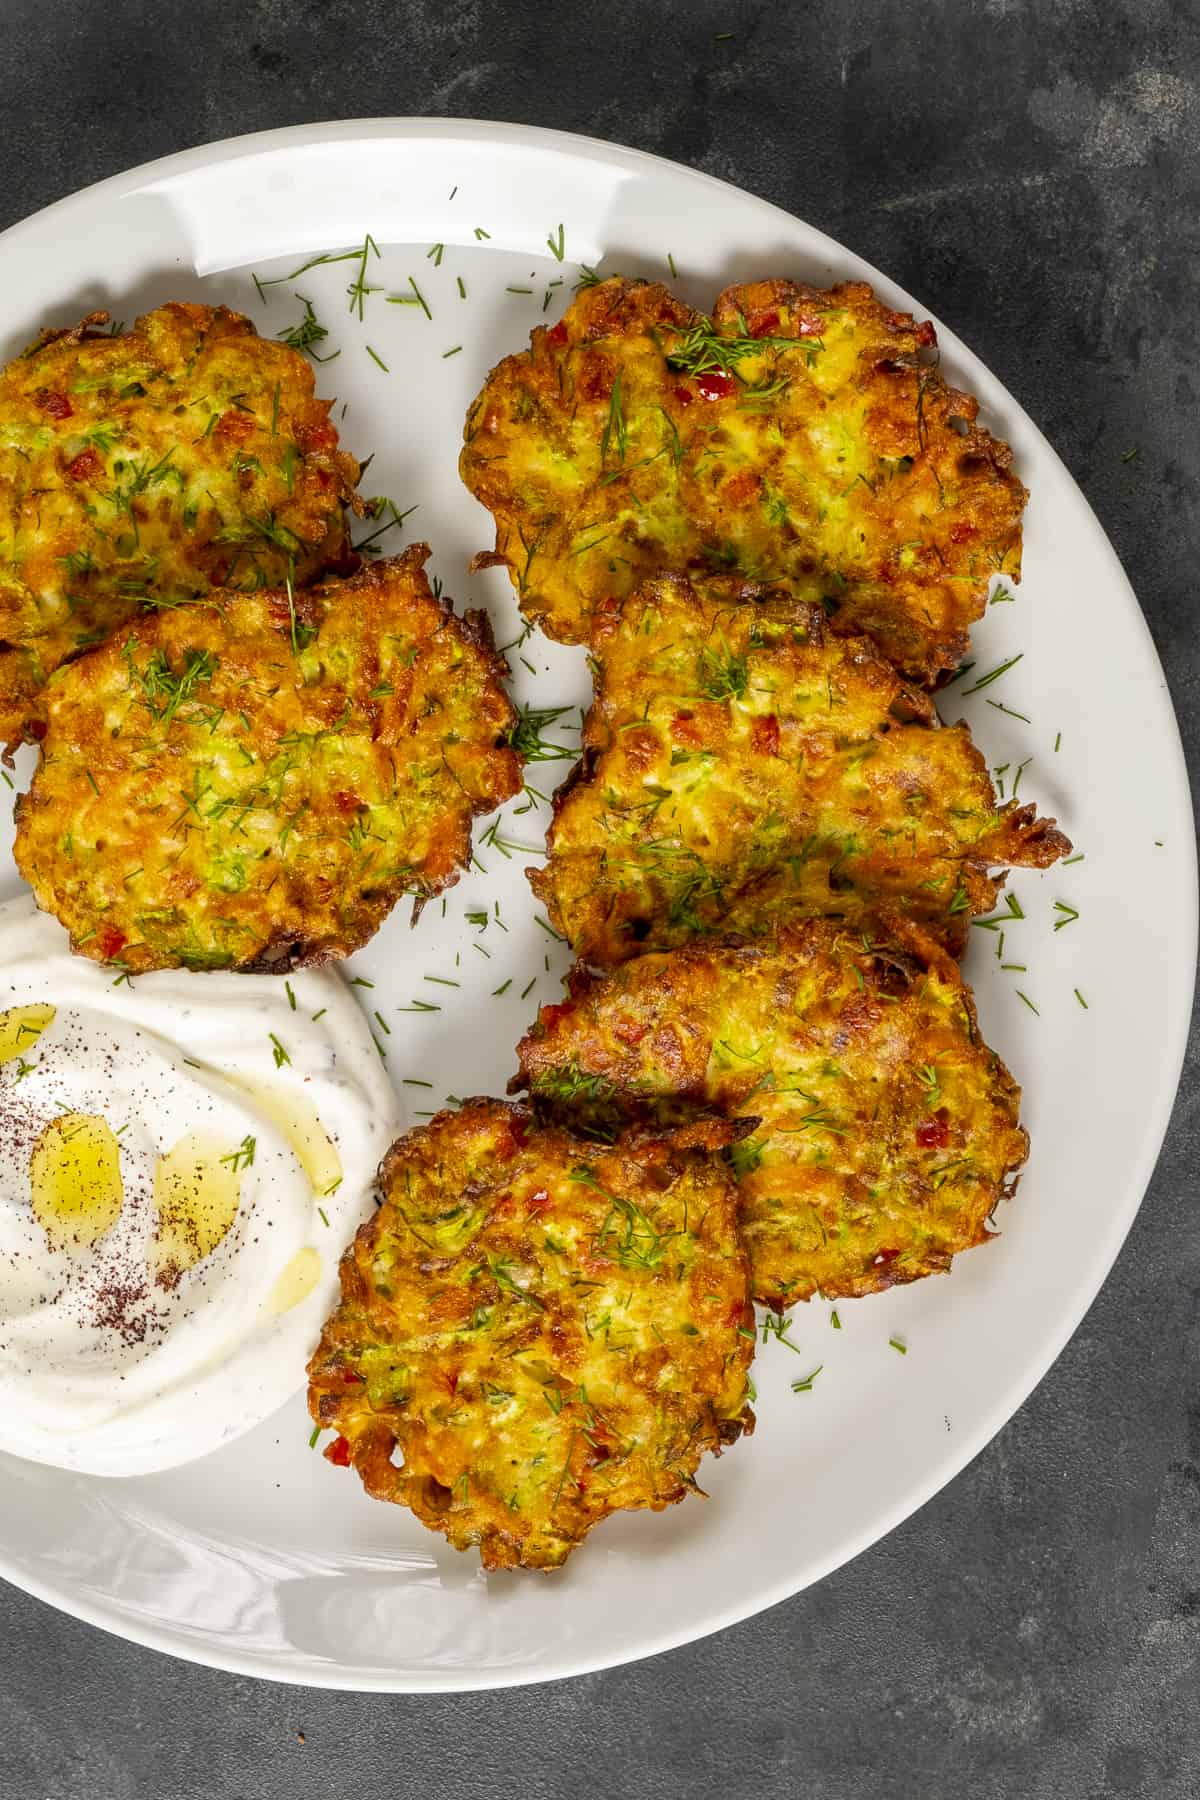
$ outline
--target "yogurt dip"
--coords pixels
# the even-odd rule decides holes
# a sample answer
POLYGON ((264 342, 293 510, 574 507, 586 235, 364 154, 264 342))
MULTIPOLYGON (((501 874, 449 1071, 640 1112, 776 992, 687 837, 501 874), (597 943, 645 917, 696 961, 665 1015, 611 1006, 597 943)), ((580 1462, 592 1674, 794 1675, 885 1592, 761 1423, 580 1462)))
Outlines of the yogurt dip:
POLYGON ((169 1468, 203 1455, 259 1423, 303 1385, 307 1358, 336 1296, 338 1256, 370 1206, 376 1165, 401 1128, 401 1111, 366 1021, 341 975, 325 969, 279 976, 173 971, 126 977, 71 953, 63 929, 25 897, 0 905, 0 1450, 94 1475, 137 1474, 169 1468))

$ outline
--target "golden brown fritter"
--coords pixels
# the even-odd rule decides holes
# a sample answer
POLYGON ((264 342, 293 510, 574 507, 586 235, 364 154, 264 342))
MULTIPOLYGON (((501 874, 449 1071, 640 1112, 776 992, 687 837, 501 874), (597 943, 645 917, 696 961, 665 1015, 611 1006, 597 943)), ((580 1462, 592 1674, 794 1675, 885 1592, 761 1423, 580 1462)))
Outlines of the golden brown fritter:
POLYGON ((29 793, 19 804, 15 859, 41 905, 69 929, 75 951, 137 971, 171 966, 283 969, 347 954, 368 939, 405 891, 424 899, 453 883, 469 857, 472 815, 489 811, 520 789, 520 761, 507 742, 515 719, 485 614, 458 616, 431 592, 422 569, 429 547, 419 545, 352 578, 302 590, 219 591, 184 608, 149 615, 50 678, 42 756, 29 793))
POLYGON ((345 556, 344 504, 351 500, 359 465, 339 449, 327 402, 314 398, 314 373, 298 351, 259 337, 248 319, 223 308, 173 302, 138 318, 131 332, 105 331, 106 313, 93 313, 73 330, 49 330, 0 374, 0 741, 14 743, 37 717, 37 696, 51 670, 131 620, 148 604, 176 604, 219 586, 250 588, 310 580, 345 556))
POLYGON ((546 1006, 518 1049, 521 1085, 554 1117, 594 1129, 704 1106, 757 1126, 730 1154, 740 1179, 742 1232, 750 1255, 754 1298, 778 1309, 812 1296, 861 1296, 947 1269, 954 1254, 988 1240, 988 1216, 1013 1187, 1029 1143, 1018 1121, 1020 1091, 1000 1060, 980 1039, 972 996, 953 963, 926 935, 904 928, 900 939, 876 941, 827 921, 810 921, 763 945, 699 947, 639 958, 601 976, 575 971, 565 1004, 546 1006))
POLYGON ((460 467, 464 482, 496 519, 496 560, 506 562, 525 614, 561 641, 589 641, 597 614, 659 569, 698 575, 728 570, 758 581, 787 580, 799 597, 825 606, 839 632, 870 635, 902 672, 928 685, 964 659, 969 625, 982 615, 992 574, 1019 575, 1024 488, 1011 471, 1011 451, 976 425, 977 401, 947 386, 930 357, 934 327, 889 310, 860 282, 822 290, 776 279, 728 288, 709 319, 658 285, 615 278, 582 290, 557 326, 533 330, 530 349, 499 363, 469 412, 460 467))
POLYGON ((384 1205, 361 1229, 341 1263, 342 1298, 309 1365, 311 1417, 341 1434, 325 1453, 335 1462, 354 1465, 372 1496, 406 1505, 459 1550, 478 1546, 484 1566, 558 1567, 593 1526, 618 1509, 663 1509, 694 1489, 698 1462, 753 1429, 746 1378, 755 1340, 746 1258, 737 1235, 735 1186, 714 1150, 730 1140, 730 1128, 715 1121, 675 1133, 638 1133, 607 1148, 534 1124, 526 1110, 478 1098, 408 1134, 393 1147, 380 1170, 384 1205))
POLYGON ((962 950, 971 917, 994 906, 998 887, 987 871, 1002 864, 1047 867, 1071 846, 1032 806, 998 805, 986 767, 965 726, 940 727, 929 697, 905 684, 864 639, 830 637, 821 611, 782 592, 711 582, 701 592, 677 576, 649 581, 596 627, 596 694, 585 723, 582 760, 555 796, 547 865, 529 876, 553 923, 583 960, 607 966, 647 949, 670 949, 707 934, 755 936, 796 915, 828 915, 850 920, 896 913, 927 924, 954 950, 962 950))

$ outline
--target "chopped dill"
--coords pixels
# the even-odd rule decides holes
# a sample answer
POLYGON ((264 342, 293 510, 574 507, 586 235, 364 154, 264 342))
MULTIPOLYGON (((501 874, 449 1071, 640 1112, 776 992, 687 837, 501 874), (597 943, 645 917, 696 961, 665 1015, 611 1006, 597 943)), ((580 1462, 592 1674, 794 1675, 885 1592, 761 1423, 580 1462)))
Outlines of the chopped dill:
POLYGON ((1023 659, 1023 653, 1018 653, 1003 662, 973 683, 971 687, 964 690, 963 697, 976 693, 989 686, 999 679, 1012 668, 1023 659))
POLYGON ((312 301, 297 293, 295 297, 301 302, 305 310, 301 319, 295 324, 279 332, 278 337, 290 347, 307 354, 316 362, 327 363, 340 355, 340 350, 335 350, 326 355, 320 355, 314 347, 329 337, 328 329, 317 319, 312 301))

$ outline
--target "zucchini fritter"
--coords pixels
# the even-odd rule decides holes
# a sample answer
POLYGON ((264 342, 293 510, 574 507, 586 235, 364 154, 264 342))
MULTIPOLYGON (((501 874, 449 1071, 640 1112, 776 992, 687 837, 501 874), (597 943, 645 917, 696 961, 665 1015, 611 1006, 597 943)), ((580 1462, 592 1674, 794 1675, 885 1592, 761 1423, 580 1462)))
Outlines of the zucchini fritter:
POLYGON ((485 614, 458 616, 431 592, 422 569, 429 547, 418 545, 351 578, 302 590, 218 591, 185 607, 146 617, 50 678, 42 755, 29 792, 19 803, 15 857, 43 910, 54 912, 71 933, 72 949, 136 972, 170 966, 280 970, 348 954, 374 933, 402 892, 426 898, 453 883, 470 855, 471 816, 494 808, 520 789, 520 761, 506 742, 515 718, 485 614))
POLYGON ((998 887, 987 871, 1000 864, 1046 867, 1071 848, 1067 839, 1029 805, 998 805, 986 767, 965 726, 941 727, 928 695, 905 684, 864 639, 830 638, 822 611, 784 593, 717 581, 701 591, 669 575, 650 581, 596 628, 596 693, 583 730, 583 758, 555 796, 547 865, 529 876, 553 923, 583 960, 603 965, 712 934, 759 936, 787 918, 822 914, 850 920, 896 913, 924 923, 957 952, 964 947, 971 917, 994 906, 998 887))
POLYGON ((15 743, 37 715, 37 694, 53 669, 133 619, 146 604, 175 604, 219 586, 250 588, 311 580, 346 554, 343 505, 351 500, 359 465, 339 449, 327 402, 315 399, 313 370, 296 350, 259 337, 248 319, 221 307, 172 302, 140 317, 128 333, 102 330, 109 315, 95 312, 72 330, 49 330, 0 373, 0 741, 15 743))
POLYGON ((730 1152, 740 1179, 742 1232, 750 1255, 754 1298, 778 1309, 812 1296, 861 1296, 947 1269, 954 1254, 988 1240, 987 1220, 1000 1198, 1010 1193, 1029 1143, 1018 1121, 1020 1089, 978 1033, 973 999, 954 962, 919 932, 881 943, 826 921, 810 921, 763 946, 708 946, 640 958, 601 976, 575 971, 566 1004, 547 1006, 518 1048, 521 1085, 554 1117, 596 1128, 703 1107, 757 1122, 755 1131, 730 1152))
POLYGON ((500 362, 469 412, 460 467, 464 482, 496 518, 496 553, 479 560, 506 562, 526 615, 563 642, 589 641, 597 613, 660 569, 699 575, 731 570, 756 580, 783 580, 832 614, 835 631, 869 635, 909 677, 929 684, 964 659, 969 625, 984 612, 989 578, 998 571, 1019 575, 1024 487, 1011 472, 1011 451, 976 424, 977 401, 948 387, 926 354, 935 342, 933 326, 890 311, 860 282, 823 290, 771 279, 725 290, 709 320, 658 285, 615 278, 584 289, 556 327, 534 329, 529 350, 500 362))
POLYGON ((342 1434, 326 1455, 355 1465, 373 1497, 403 1504, 460 1550, 478 1545, 484 1567, 556 1567, 608 1513, 621 1509, 663 1509, 694 1489, 698 1462, 753 1429, 746 1378, 755 1340, 746 1257, 737 1235, 735 1188, 722 1161, 709 1153, 730 1140, 730 1127, 713 1121, 677 1133, 636 1133, 606 1148, 534 1124, 526 1110, 478 1098, 410 1133, 395 1145, 381 1168, 383 1206, 361 1229, 341 1262, 342 1297, 309 1364, 309 1405, 313 1420, 342 1434))

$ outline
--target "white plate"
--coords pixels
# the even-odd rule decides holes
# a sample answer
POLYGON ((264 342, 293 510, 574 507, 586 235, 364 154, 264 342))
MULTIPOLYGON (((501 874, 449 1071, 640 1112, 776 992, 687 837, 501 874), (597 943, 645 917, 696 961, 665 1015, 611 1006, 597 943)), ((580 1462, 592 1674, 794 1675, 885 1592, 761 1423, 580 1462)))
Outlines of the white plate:
MULTIPOLYGON (((1004 681, 943 710, 968 712, 992 764, 1029 762, 1020 790, 1062 821, 1087 860, 1011 882, 1027 917, 1009 930, 1005 955, 1028 973, 1001 973, 993 933, 977 933, 969 962, 986 1033, 1024 1083, 1034 1154, 997 1243, 959 1258, 950 1277, 841 1307, 838 1334, 823 1303, 797 1309, 793 1331, 803 1362, 772 1342, 757 1364, 759 1429, 753 1440, 701 1473, 711 1501, 606 1523, 560 1577, 486 1576, 399 1510, 367 1502, 353 1477, 310 1451, 302 1397, 236 1445, 175 1474, 104 1482, 0 1457, 0 1570, 14 1582, 80 1617, 147 1645, 233 1670, 314 1685, 391 1690, 464 1689, 531 1681, 612 1665, 685 1642, 765 1607, 826 1574, 895 1526, 976 1455, 1050 1366, 1096 1293, 1133 1219, 1163 1136, 1183 1056, 1195 957, 1196 861, 1183 756, 1161 670, 1136 602, 1099 525, 1057 457, 1000 384, 939 324, 944 365, 952 381, 977 393, 1030 490, 1024 578, 1014 604, 992 607, 973 639, 980 670, 1024 652, 1004 681), (822 1364, 812 1392, 794 1396, 789 1381, 822 1364), (1055 933, 1056 899, 1081 915, 1055 933)), ((433 568, 460 603, 487 604, 503 644, 520 629, 504 574, 466 577, 469 554, 490 544, 489 521, 456 480, 464 410, 490 365, 563 309, 580 263, 665 278, 671 253, 685 297, 706 306, 725 282, 776 272, 819 281, 865 277, 896 307, 925 309, 855 256, 786 214, 707 177, 628 150, 531 128, 401 119, 297 128, 205 148, 139 169, 64 201, 0 237, 0 351, 9 356, 45 322, 68 324, 99 303, 123 318, 174 296, 228 301, 271 333, 300 315, 295 289, 313 299, 342 355, 319 372, 321 390, 349 403, 341 429, 357 454, 376 453, 366 488, 419 508, 404 530, 435 545, 433 568), (282 274, 312 254, 360 243, 369 231, 381 246, 362 323, 347 310, 347 263, 318 267, 259 301, 249 273, 282 274), (414 277, 431 309, 386 305, 414 277), (565 261, 549 252, 563 224, 565 261)), ((505 1087, 515 1040, 564 967, 559 947, 538 928, 517 857, 481 848, 488 875, 472 874, 410 934, 405 907, 354 964, 376 987, 357 991, 388 1023, 388 1065, 412 1109, 505 1087), (463 918, 499 900, 507 933, 463 918), (441 1012, 401 1012, 416 997, 441 1012)), ((533 639, 513 658, 518 696, 553 705, 586 700, 582 655, 533 639)), ((508 807, 501 836, 537 846, 546 814, 508 807)), ((540 787, 566 773, 564 763, 530 771, 540 787)))

